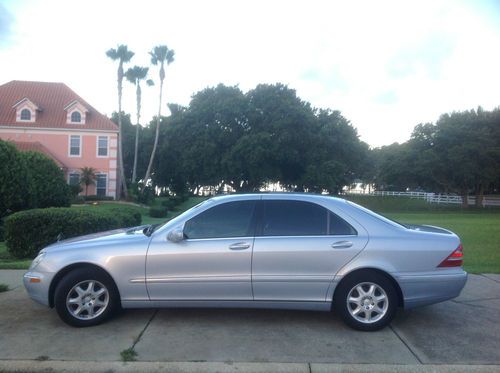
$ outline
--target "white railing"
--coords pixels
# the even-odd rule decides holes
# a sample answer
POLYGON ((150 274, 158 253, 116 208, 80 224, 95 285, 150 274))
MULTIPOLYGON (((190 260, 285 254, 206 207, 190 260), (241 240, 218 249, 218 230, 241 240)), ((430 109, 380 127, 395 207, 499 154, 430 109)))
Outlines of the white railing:
MULTIPOLYGON (((351 191, 346 191, 345 194, 358 194, 376 196, 397 196, 408 197, 412 198, 423 199, 430 203, 445 204, 462 204, 462 197, 458 195, 449 194, 445 194, 422 192, 418 192, 384 191, 375 191, 368 193, 363 193, 351 191)), ((500 206, 500 197, 488 196, 483 197, 482 205, 483 207, 488 206, 500 206)), ((475 196, 468 196, 468 205, 475 205, 475 196)))

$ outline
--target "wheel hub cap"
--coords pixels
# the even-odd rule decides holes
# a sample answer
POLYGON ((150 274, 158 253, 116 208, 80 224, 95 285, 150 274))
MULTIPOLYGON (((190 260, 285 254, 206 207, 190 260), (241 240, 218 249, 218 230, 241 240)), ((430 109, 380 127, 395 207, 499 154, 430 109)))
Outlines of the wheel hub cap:
POLYGON ((388 308, 388 298, 384 289, 375 283, 367 282, 363 282, 353 287, 348 294, 347 301, 347 308, 351 316, 357 321, 368 324, 377 322, 386 315, 388 308))
POLYGON ((109 302, 109 293, 106 287, 100 282, 93 280, 86 280, 88 281, 83 281, 75 285, 68 293, 66 301, 66 306, 70 314, 74 317, 81 320, 88 320, 93 319, 99 316, 107 309, 109 302))

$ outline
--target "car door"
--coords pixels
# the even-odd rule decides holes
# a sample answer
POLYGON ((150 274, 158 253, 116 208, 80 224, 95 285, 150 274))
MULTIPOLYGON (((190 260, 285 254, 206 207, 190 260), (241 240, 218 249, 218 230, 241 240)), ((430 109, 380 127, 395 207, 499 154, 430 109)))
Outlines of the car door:
POLYGON ((307 201, 280 199, 270 196, 263 196, 259 209, 260 223, 257 229, 254 244, 252 267, 252 279, 254 300, 305 301, 325 301, 329 286, 338 270, 364 248, 368 240, 367 232, 362 229, 356 230, 353 226, 333 212, 318 204, 307 201))
POLYGON ((254 215, 257 196, 245 200, 233 201, 218 204, 203 211, 183 223, 184 239, 176 243, 167 240, 165 235, 154 237, 149 247, 146 264, 146 284, 151 300, 253 300, 251 284, 251 258, 254 236, 255 219, 254 215))

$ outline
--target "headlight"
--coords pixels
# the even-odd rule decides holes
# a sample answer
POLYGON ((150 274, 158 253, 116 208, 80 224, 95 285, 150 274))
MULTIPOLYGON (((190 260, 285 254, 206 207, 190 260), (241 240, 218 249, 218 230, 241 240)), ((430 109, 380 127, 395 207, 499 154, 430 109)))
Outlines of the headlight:
POLYGON ((42 249, 37 256, 32 262, 29 268, 29 270, 31 270, 35 268, 43 259, 45 255, 45 253, 42 249))

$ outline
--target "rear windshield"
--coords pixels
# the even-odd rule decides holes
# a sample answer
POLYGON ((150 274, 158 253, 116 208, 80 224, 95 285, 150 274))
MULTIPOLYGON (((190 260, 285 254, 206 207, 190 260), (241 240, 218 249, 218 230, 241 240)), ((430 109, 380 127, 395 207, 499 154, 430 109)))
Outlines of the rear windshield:
POLYGON ((394 225, 408 229, 408 226, 395 220, 389 218, 382 215, 378 213, 376 213, 362 206, 350 201, 346 200, 346 202, 356 207, 366 213, 376 218, 394 226, 394 225))

